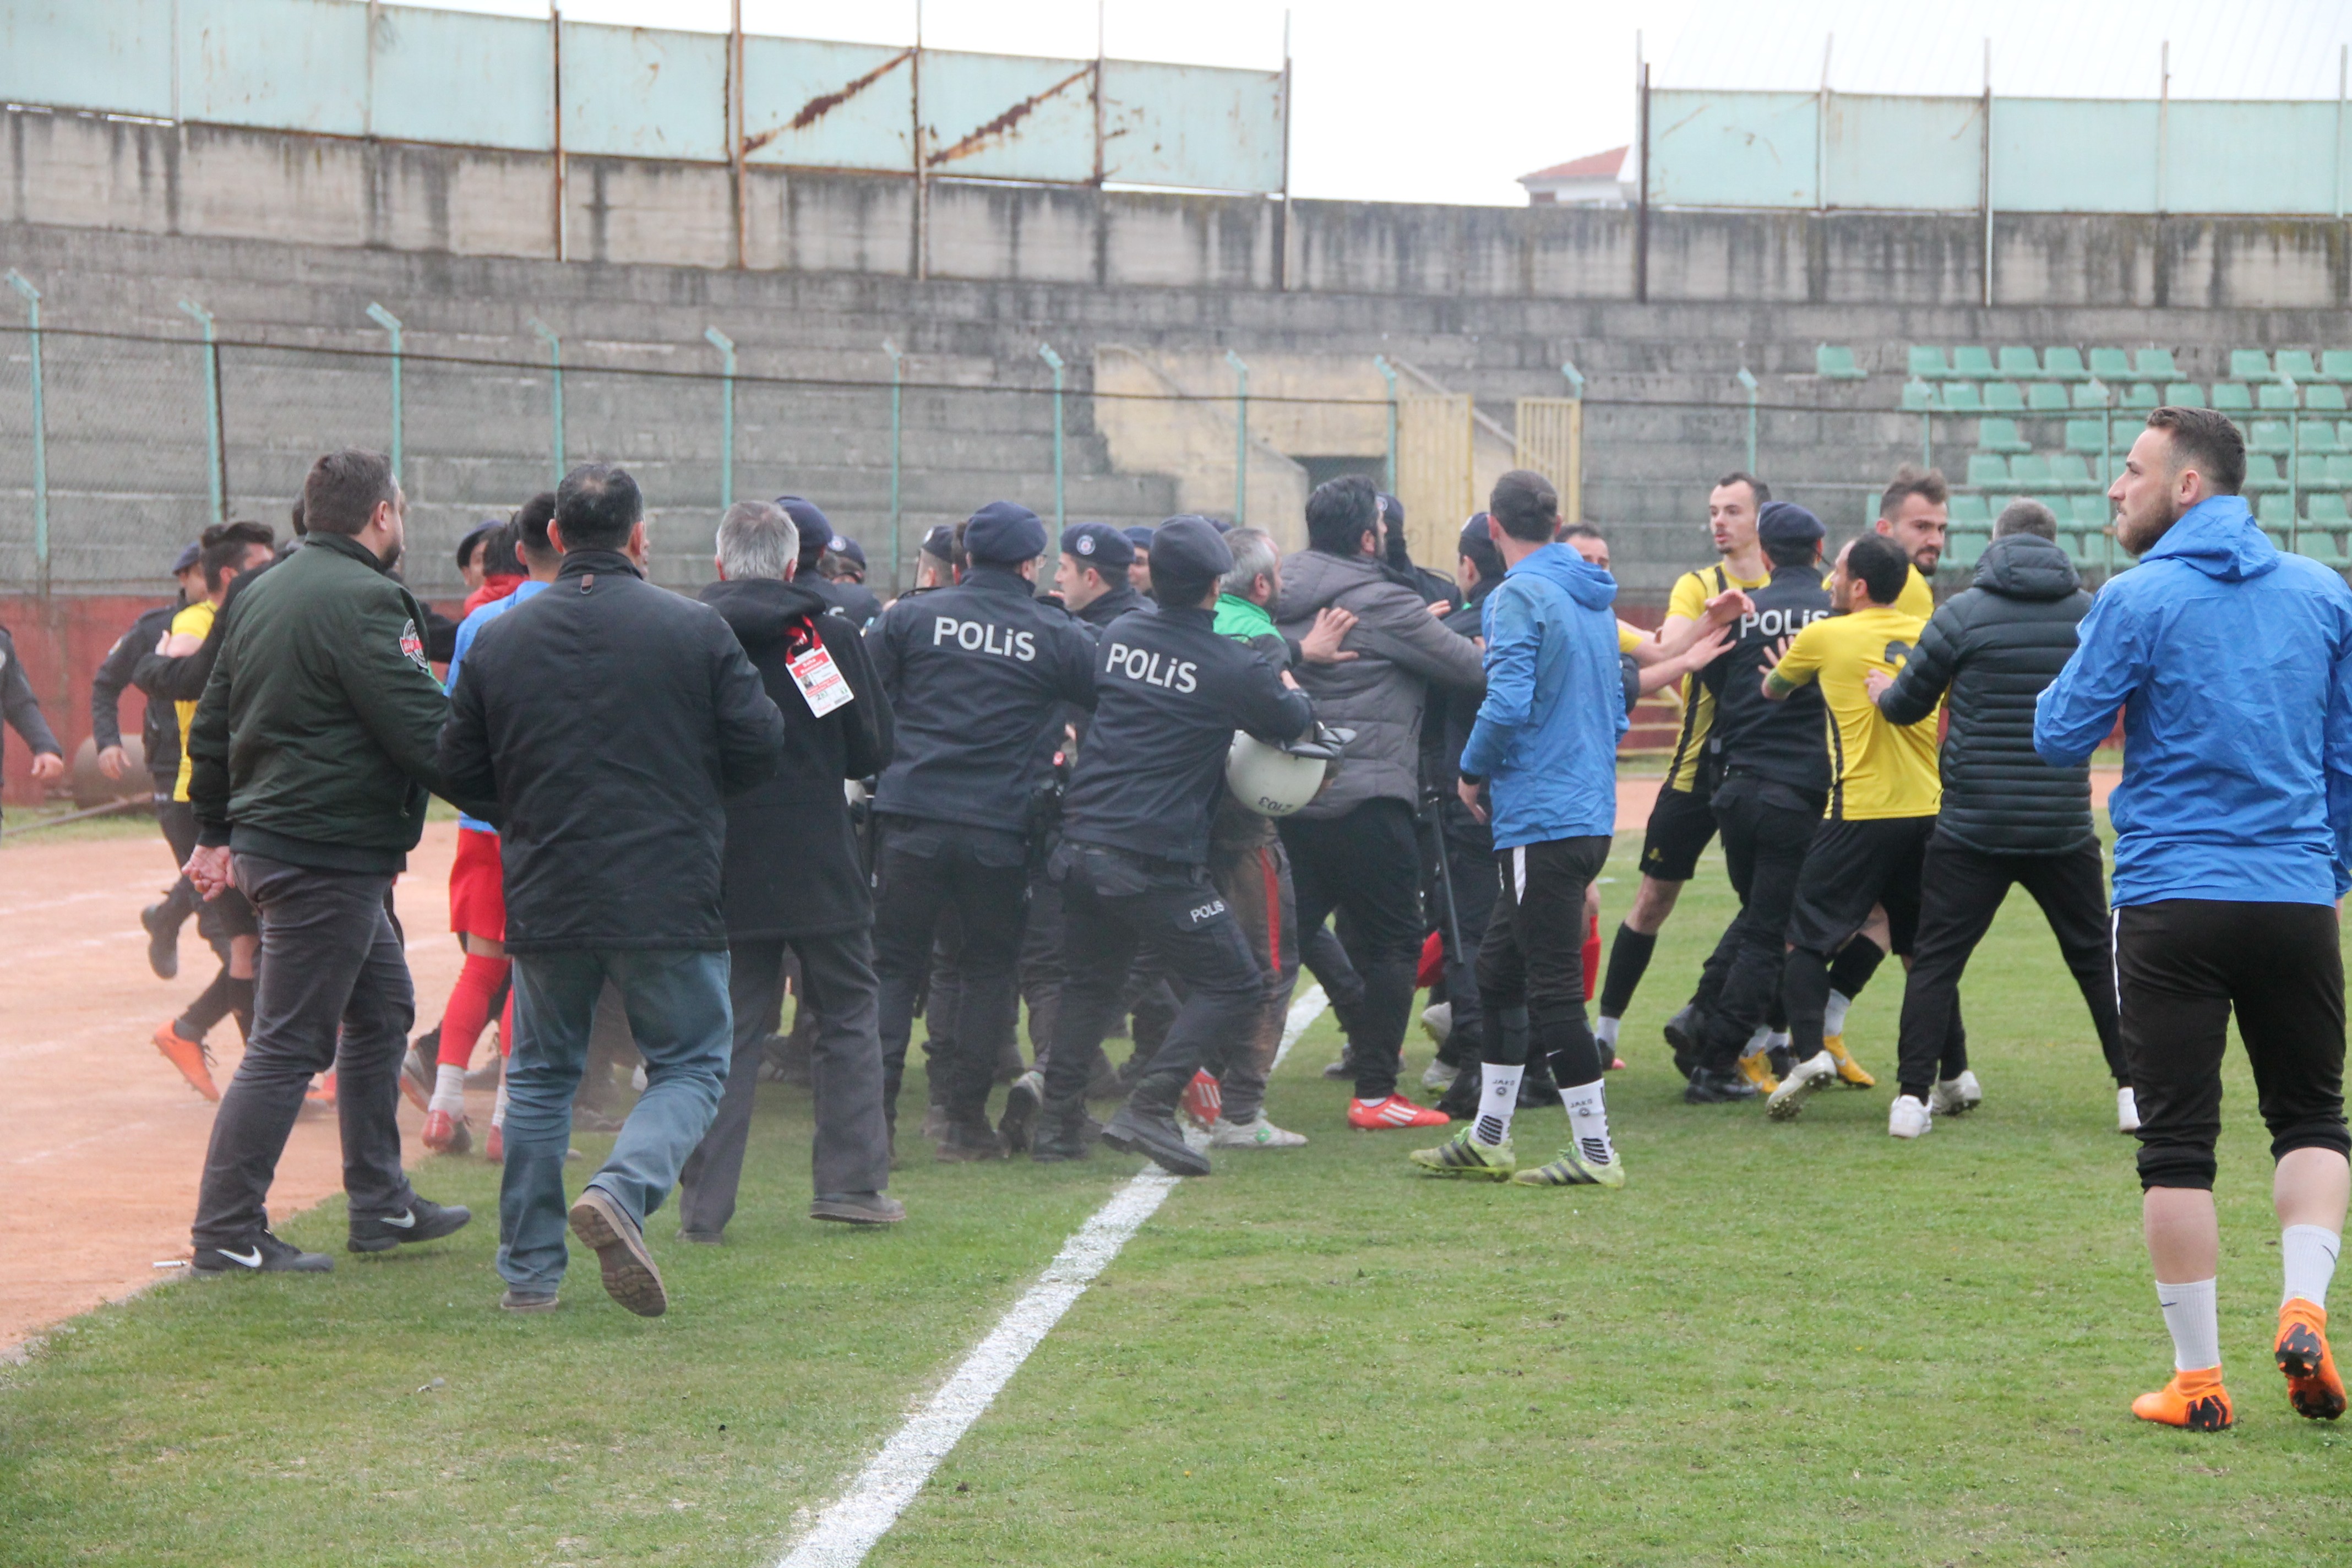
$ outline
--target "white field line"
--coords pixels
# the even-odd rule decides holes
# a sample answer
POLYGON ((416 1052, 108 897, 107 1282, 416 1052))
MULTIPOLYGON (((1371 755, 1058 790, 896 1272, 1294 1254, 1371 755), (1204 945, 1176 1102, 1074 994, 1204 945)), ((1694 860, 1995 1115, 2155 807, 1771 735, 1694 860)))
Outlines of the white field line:
MULTIPOLYGON (((856 1568, 893 1524, 944 1459, 1051 1329, 1163 1202, 1179 1180, 1152 1166, 1129 1180, 1070 1238, 1034 1285, 1021 1297, 922 1409, 907 1421, 793 1549, 778 1560, 777 1568, 856 1568)), ((1324 1008, 1324 994, 1313 985, 1291 1007, 1276 1058, 1277 1064, 1324 1008)))

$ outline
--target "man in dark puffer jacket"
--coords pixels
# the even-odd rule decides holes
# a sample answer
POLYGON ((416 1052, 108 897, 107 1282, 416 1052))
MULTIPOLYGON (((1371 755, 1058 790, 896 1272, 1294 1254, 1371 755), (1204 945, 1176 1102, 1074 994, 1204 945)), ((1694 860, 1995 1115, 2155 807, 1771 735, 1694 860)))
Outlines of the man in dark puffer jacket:
POLYGON ((1900 1089, 1932 1112, 1964 1113, 1982 1097, 1973 1081, 1934 1082, 1935 1070, 1965 965, 2013 883, 2021 883, 2042 907, 2084 998, 2118 1090, 2118 1121, 2127 1132, 2137 1121, 2119 1044, 2104 862, 2092 816, 2087 766, 2049 767, 2035 755, 2032 742, 2036 700, 2074 653, 2078 624, 2092 605, 2069 558, 2055 543, 2056 520, 2045 506, 2021 499, 2003 510, 1970 588, 1938 607, 1899 677, 1870 679, 1882 714, 1895 723, 1916 722, 1949 694, 1950 723, 1941 755, 1943 805, 1923 870, 1923 908, 1901 1016, 1900 1089))

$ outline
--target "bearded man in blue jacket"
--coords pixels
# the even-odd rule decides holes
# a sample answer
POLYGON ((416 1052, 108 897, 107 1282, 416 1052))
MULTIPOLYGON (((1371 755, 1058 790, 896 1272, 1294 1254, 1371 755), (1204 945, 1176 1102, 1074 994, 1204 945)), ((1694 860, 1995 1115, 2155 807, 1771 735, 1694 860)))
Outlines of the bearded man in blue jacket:
POLYGON ((2317 562, 2277 551, 2239 495, 2246 467, 2242 437, 2221 414, 2165 406, 2150 413, 2109 496, 2117 505, 2116 538, 2144 563, 2105 586, 2081 626, 2077 652, 2037 704, 2034 749, 2052 766, 2078 764, 2106 737, 2121 707, 2126 742, 2123 778, 2109 805, 2116 838, 2113 894, 2121 1040, 2137 1097, 2145 1231, 2177 1367, 2168 1386, 2134 1401, 2140 1418, 2197 1431, 2226 1429, 2233 1411, 2221 1380, 2216 1296, 2218 1227, 2212 1195, 2226 1026, 2234 1007, 2273 1150, 2285 1289, 2273 1352, 2300 1415, 2333 1421, 2347 1403, 2325 1336, 2326 1300, 2347 1209, 2348 1138, 2341 1097, 2346 1016, 2336 907, 2352 880, 2352 588, 2317 562))
POLYGON ((1413 1163, 1436 1174, 1544 1186, 1623 1185, 1625 1173, 1608 1136, 1601 1078, 1605 1062, 1586 1021, 1581 952, 1586 891, 1609 857, 1615 817, 1615 752, 1629 719, 1618 655, 1614 577, 1553 539, 1559 526, 1557 492, 1539 474, 1516 469, 1498 479, 1490 500, 1490 531, 1507 570, 1484 605, 1486 694, 1461 757, 1459 793, 1475 815, 1490 820, 1500 888, 1476 964, 1484 1026, 1479 1110, 1472 1124, 1442 1145, 1412 1153, 1413 1163), (1539 1169, 1517 1170, 1508 1131, 1528 1051, 1546 1054, 1570 1117, 1572 1146, 1539 1169), (1528 1030, 1504 1030, 1505 1016, 1524 1011, 1528 1030))

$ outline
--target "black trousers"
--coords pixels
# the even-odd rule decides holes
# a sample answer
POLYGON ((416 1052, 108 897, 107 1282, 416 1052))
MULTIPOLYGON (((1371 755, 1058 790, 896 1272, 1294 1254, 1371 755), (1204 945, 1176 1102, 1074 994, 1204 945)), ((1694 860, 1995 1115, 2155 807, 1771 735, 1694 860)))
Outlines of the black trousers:
MULTIPOLYGON (((1420 903, 1420 854, 1411 805, 1401 799, 1367 800, 1335 818, 1282 818, 1278 828, 1291 863, 1300 928, 1311 932, 1337 911, 1347 923, 1349 953, 1364 981, 1364 997, 1348 1031, 1354 1052, 1356 1099, 1377 1101, 1395 1093, 1399 1058, 1411 1011, 1423 929, 1420 903)), ((1307 959, 1311 968, 1317 957, 1310 947, 1307 959)))
POLYGON ((1597 835, 1529 844, 1495 851, 1498 892, 1477 962, 1477 974, 1486 1020, 1484 1061, 1515 1066, 1538 1052, 1549 1062, 1557 1085, 1564 1090, 1598 1081, 1605 1065, 1586 1017, 1582 961, 1586 891, 1609 857, 1611 837, 1597 835), (1503 1019, 1523 1008, 1528 1023, 1523 1038, 1503 1026, 1503 1019))
POLYGON ((1756 1028, 1774 1009, 1785 963, 1785 933, 1808 853, 1822 818, 1826 795, 1735 771, 1719 784, 1711 796, 1731 882, 1742 904, 1706 963, 1695 1002, 1707 1021, 1699 1065, 1719 1071, 1730 1070, 1756 1028))
MULTIPOLYGON (((1961 975, 2012 886, 2022 885, 2042 909, 2090 1013, 2109 1071, 2119 1087, 2130 1082, 2119 1045, 2112 943, 2102 851, 2095 840, 2072 851, 2043 855, 1995 855, 1969 849, 1939 835, 1929 841, 1923 862, 1921 907, 1901 1014, 1898 1078, 1902 1091, 1926 1098, 1953 1030, 1961 975)), ((1958 1076, 1953 1068, 1939 1076, 1958 1076)))
POLYGON ((2143 1188, 2211 1188, 2222 1097, 2221 1065, 2233 1006, 2275 1159, 2304 1146, 2352 1152, 2342 1103, 2345 1000, 2337 912, 2326 905, 2179 900, 2118 907, 2113 913, 2121 1041, 2140 1117, 2138 1168, 2143 1188))
POLYGON ((1428 859, 1427 896, 1431 918, 1444 944, 1444 984, 1452 1011, 1452 1034, 1440 1056, 1455 1066, 1475 1060, 1483 1038, 1482 1006, 1475 969, 1497 894, 1491 830, 1456 800, 1439 802, 1428 859), (1453 921, 1447 921, 1450 891, 1453 921))
POLYGON ((185 920, 197 912, 203 901, 191 882, 177 868, 185 865, 196 847, 197 826, 191 803, 171 799, 176 779, 158 778, 153 805, 160 828, 174 858, 175 881, 163 901, 163 920, 175 933, 185 920))
POLYGON ((780 1022, 785 952, 797 956, 804 1006, 817 1017, 810 1060, 814 1102, 813 1191, 824 1195, 881 1192, 887 1185, 889 1150, 883 1109, 883 1072, 877 1022, 877 988, 867 930, 859 928, 833 933, 730 942, 729 987, 733 1026, 733 1058, 714 1121, 680 1171, 680 1228, 695 1234, 720 1235, 733 1214, 756 1097, 761 1048, 780 1022))
POLYGON ((1081 1104, 1093 1056, 1118 1014, 1123 982, 1138 952, 1147 949, 1158 957, 1185 994, 1171 1026, 1130 1093, 1129 1104, 1150 1115, 1166 1114, 1201 1066, 1251 1039, 1264 1003, 1265 980, 1234 913, 1202 867, 1144 857, 1105 847, 1065 842, 1052 864, 1065 900, 1067 980, 1046 1075, 1045 1098, 1057 1111, 1081 1104))
MULTIPOLYGON (((886 1063, 902 1068, 911 1032, 915 994, 921 983, 942 914, 952 909, 962 929, 951 1051, 934 1055, 932 1068, 946 1079, 944 1101, 951 1114, 982 1115, 999 1059, 1017 1023, 1017 976, 1028 886, 1025 841, 1015 834, 937 822, 886 817, 875 924, 880 1039, 886 1063)), ((888 1110, 895 1110, 896 1075, 891 1075, 888 1110)))
POLYGON ((1030 1042, 1034 1065, 1041 1072, 1048 1057, 1066 977, 1064 963, 1066 931, 1060 891, 1041 868, 1030 878, 1027 912, 1019 966, 1018 990, 1027 1007, 1030 1042))
POLYGON ((1830 961, 1866 922, 1874 906, 1884 906, 1888 918, 1892 952, 1909 956, 1916 936, 1925 849, 1937 824, 1934 816, 1823 821, 1808 849, 1786 931, 1787 952, 1782 972, 1782 998, 1790 1024, 1792 1057, 1801 1063, 1823 1049, 1824 1016, 1831 989, 1830 961))
POLYGON ((261 951, 252 1037, 215 1115, 192 1236, 196 1247, 240 1246, 268 1226, 267 1194, 312 1076, 335 1068, 345 1188, 352 1215, 386 1216, 404 1213, 414 1194, 402 1171, 398 1070, 415 1014, 412 979, 385 902, 389 876, 314 870, 248 854, 235 857, 236 879, 261 915, 261 951))

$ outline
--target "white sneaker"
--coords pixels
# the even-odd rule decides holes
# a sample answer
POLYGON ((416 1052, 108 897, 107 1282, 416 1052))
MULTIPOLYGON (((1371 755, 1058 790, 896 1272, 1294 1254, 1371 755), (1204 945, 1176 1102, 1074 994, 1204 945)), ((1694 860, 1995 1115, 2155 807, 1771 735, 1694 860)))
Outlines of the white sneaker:
POLYGON ((1424 1070, 1420 1081, 1424 1089, 1442 1094, 1452 1086, 1461 1069, 1447 1064, 1441 1059, 1436 1059, 1424 1070))
POLYGON ((1972 1070, 1964 1069, 1956 1079, 1937 1082, 1932 1089, 1928 1107, 1932 1114, 1956 1116, 1965 1114, 1982 1104, 1983 1090, 1972 1070))
POLYGON ((1420 1019, 1423 1029, 1441 1050, 1447 1044, 1453 1031, 1453 1006, 1449 1001, 1431 1005, 1423 1010, 1420 1019))
POLYGON ((1797 1064, 1768 1100, 1768 1116, 1776 1121, 1792 1120, 1801 1113, 1805 1100, 1814 1093, 1838 1081, 1838 1070, 1834 1058, 1824 1049, 1807 1060, 1797 1064))
POLYGON ((1287 1148, 1304 1146, 1308 1141, 1306 1136, 1274 1126, 1261 1113, 1249 1121, 1237 1124, 1220 1116, 1212 1126, 1209 1142, 1211 1148, 1287 1148))
POLYGON ((1898 1097, 1891 1105, 1888 1124, 1889 1136, 1903 1139, 1916 1139, 1932 1131, 1933 1114, 1930 1108, 1913 1096, 1904 1095, 1898 1097))
POLYGON ((2137 1131, 2141 1124, 2137 1107, 2135 1090, 2129 1087, 2122 1087, 2116 1092, 2116 1129, 2119 1134, 2131 1134, 2137 1131))

